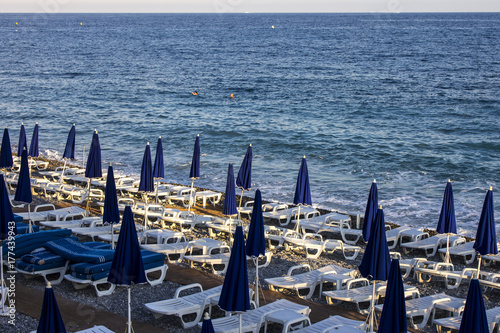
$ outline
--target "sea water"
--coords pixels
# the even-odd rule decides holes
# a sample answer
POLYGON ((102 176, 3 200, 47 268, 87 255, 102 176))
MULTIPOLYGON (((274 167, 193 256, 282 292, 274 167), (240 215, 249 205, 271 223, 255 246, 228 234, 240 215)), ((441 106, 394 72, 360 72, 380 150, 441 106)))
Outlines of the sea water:
POLYGON ((201 178, 195 182, 196 186, 224 191, 228 163, 232 162, 237 172, 248 145, 253 145, 252 191, 261 189, 264 199, 292 203, 301 158, 305 155, 308 163, 313 205, 328 209, 363 213, 371 182, 377 179, 379 196, 387 221, 405 225, 436 228, 446 181, 452 180, 459 232, 474 236, 486 191, 490 185, 496 190, 500 177, 500 13, 464 14, 47 14, 0 14, 0 126, 9 126, 12 144, 16 145, 21 121, 26 125, 29 142, 35 121, 40 124, 40 150, 46 156, 60 159, 71 123, 76 123, 77 163, 83 162, 83 145, 88 150, 94 128, 99 132, 104 168, 110 163, 122 174, 139 174, 145 144, 150 141, 153 153, 159 135, 163 139, 166 181, 189 184, 189 171, 195 137, 199 132, 201 144, 201 178))

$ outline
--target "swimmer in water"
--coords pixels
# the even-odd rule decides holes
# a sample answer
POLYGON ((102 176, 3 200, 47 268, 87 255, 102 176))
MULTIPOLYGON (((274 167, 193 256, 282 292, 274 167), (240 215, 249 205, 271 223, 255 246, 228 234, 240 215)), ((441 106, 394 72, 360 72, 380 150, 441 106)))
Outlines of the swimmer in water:
POLYGON ((230 95, 230 98, 234 98, 234 96, 232 92, 230 95))
POLYGON ((198 95, 197 91, 196 91, 192 92, 193 97, 194 96, 197 96, 198 95))

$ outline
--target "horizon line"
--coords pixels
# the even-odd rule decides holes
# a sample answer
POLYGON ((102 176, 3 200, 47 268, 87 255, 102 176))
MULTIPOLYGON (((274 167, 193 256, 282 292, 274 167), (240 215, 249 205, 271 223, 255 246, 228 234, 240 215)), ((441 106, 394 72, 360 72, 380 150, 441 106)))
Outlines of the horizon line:
POLYGON ((399 12, 393 11, 349 11, 327 12, 316 11, 306 12, 293 11, 287 12, 267 12, 263 11, 249 12, 248 11, 242 12, 136 12, 118 12, 114 11, 84 12, 63 12, 53 13, 29 11, 24 12, 16 11, 9 12, 9 11, 0 13, 0 15, 5 14, 46 14, 50 15, 67 14, 217 14, 221 15, 228 14, 439 14, 449 14, 468 13, 472 14, 476 13, 500 13, 500 9, 499 11, 403 11, 399 12))

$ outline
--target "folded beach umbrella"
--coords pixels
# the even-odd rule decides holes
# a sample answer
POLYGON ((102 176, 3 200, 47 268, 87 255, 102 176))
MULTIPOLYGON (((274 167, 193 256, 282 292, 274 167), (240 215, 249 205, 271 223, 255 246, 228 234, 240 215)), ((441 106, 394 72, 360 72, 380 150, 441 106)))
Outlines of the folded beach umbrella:
POLYGON ((243 231, 241 226, 237 226, 235 233, 234 240, 229 261, 220 296, 218 306, 223 310, 228 312, 239 313, 240 329, 239 331, 242 332, 241 325, 241 313, 250 309, 250 301, 248 285, 248 279, 246 255, 243 231))
POLYGON ((107 281, 116 285, 128 287, 128 320, 127 325, 128 333, 132 332, 131 311, 131 284, 143 284, 147 282, 144 266, 142 258, 132 211, 130 206, 126 206, 124 213, 117 244, 107 281))
POLYGON ((65 333, 67 332, 58 307, 54 292, 49 281, 46 287, 44 294, 44 296, 40 318, 37 333, 65 333))
POLYGON ((233 167, 232 163, 229 163, 227 177, 226 188, 224 200, 222 213, 228 216, 232 216, 237 214, 236 202, 235 189, 235 181, 234 176, 233 167))
POLYGON ((110 231, 112 238, 112 246, 114 249, 113 228, 113 224, 120 222, 120 218, 116 188, 113 169, 111 165, 108 168, 106 183, 104 204, 103 221, 104 223, 108 223, 112 226, 110 231))
POLYGON ((18 156, 22 156, 21 155, 24 147, 25 148, 27 149, 26 135, 25 128, 23 123, 21 123, 21 127, 19 137, 18 147, 18 151, 17 152, 18 156))
POLYGON ((301 205, 311 206, 312 204, 310 188, 306 156, 304 155, 303 159, 302 159, 298 174, 295 193, 294 198, 294 204, 298 205, 298 211, 296 224, 295 228, 299 233, 300 229, 299 225, 300 223, 300 211, 301 205))
POLYGON ((11 168, 12 168, 13 164, 13 161, 11 148, 10 139, 7 127, 5 127, 3 135, 2 140, 0 155, 0 168, 4 169, 11 168))
POLYGON ((462 315, 462 319, 459 331, 459 333, 469 333, 473 332, 477 333, 482 332, 489 332, 488 322, 481 288, 479 281, 476 279, 472 279, 470 283, 467 297, 464 310, 462 315))
POLYGON ((375 281, 386 281, 389 274, 390 264, 390 256, 386 238, 384 215, 381 205, 377 211, 370 235, 359 269, 362 276, 373 281, 373 292, 368 320, 367 331, 373 332, 373 323, 375 316, 374 310, 375 288, 375 281))
MULTIPOLYGON (((0 242, 6 239, 10 236, 15 236, 17 233, 16 223, 14 221, 14 217, 12 209, 8 195, 7 189, 3 174, 0 174, 0 242)), ((1 288, 6 286, 4 285, 3 268, 3 246, 0 245, 0 288, 2 295, 1 299, 6 300, 5 294, 2 294, 7 292, 7 288, 1 288)), ((8 315, 9 311, 8 307, 0 303, 0 316, 8 315)))
POLYGON ((28 204, 29 231, 31 234, 32 228, 30 214, 30 205, 32 201, 31 183, 30 178, 28 162, 28 158, 26 148, 24 148, 21 155, 21 166, 16 190, 14 200, 16 201, 23 202, 28 204))
MULTIPOLYGON (((241 194, 239 204, 239 208, 241 208, 243 193, 245 191, 249 191, 251 188, 251 172, 253 155, 252 150, 252 145, 250 144, 245 155, 239 170, 236 180, 236 186, 241 189, 241 194)), ((239 215, 239 209, 238 212, 239 215)))
POLYGON ((67 159, 69 159, 73 160, 75 155, 75 124, 73 124, 69 132, 64 152, 63 154, 64 164, 60 179, 60 183, 62 184, 63 183, 64 173, 67 161, 67 159))
MULTIPOLYGON (((200 148, 200 142, 199 135, 198 133, 195 142, 190 172, 189 176, 192 182, 191 187, 192 191, 189 196, 192 196, 192 195, 194 191, 194 180, 200 178, 200 159, 201 155, 200 148)), ((189 212, 192 204, 192 200, 191 197, 190 198, 188 206, 188 210, 189 212)))
POLYGON ((264 225, 263 221, 262 204, 261 191, 257 189, 255 196, 250 225, 249 227, 246 244, 246 255, 252 258, 254 262, 256 268, 255 289, 255 302, 258 307, 259 305, 259 282, 258 259, 260 256, 264 256, 266 248, 265 244, 264 225))
POLYGON ((85 172, 85 177, 88 178, 88 188, 86 212, 88 216, 90 191, 91 183, 90 178, 98 178, 102 177, 101 152, 98 133, 96 129, 93 134, 92 141, 89 151, 85 172))
POLYGON ((156 179, 157 184, 156 185, 156 204, 158 201, 158 189, 159 183, 158 185, 159 179, 164 179, 164 163, 163 150, 161 136, 160 136, 157 143, 156 150, 155 160, 153 168, 153 178, 156 179))
POLYGON ((34 130, 32 135, 32 139, 30 145, 28 156, 33 157, 38 157, 39 155, 39 139, 38 141, 39 133, 39 128, 38 121, 35 125, 34 130))
POLYGON ((481 263, 482 255, 493 254, 498 254, 495 225, 494 216, 493 193, 491 186, 487 192, 484 202, 479 222, 475 240, 473 247, 481 256, 479 256, 478 269, 478 273, 477 277, 479 278, 480 268, 481 263))
POLYGON ((407 332, 406 303, 405 305, 404 287, 400 269, 399 260, 393 259, 391 263, 390 270, 387 282, 387 287, 383 307, 378 330, 377 333, 396 333, 407 332))
POLYGON ((377 187, 376 180, 374 180, 371 186, 366 206, 363 223, 363 238, 366 243, 370 236, 371 229, 374 222, 375 217, 378 207, 378 191, 377 187))
POLYGON ((444 261, 447 263, 451 262, 449 252, 449 234, 451 233, 456 234, 456 224, 454 204, 452 185, 449 179, 446 185, 444 194, 443 199, 442 206, 438 223, 436 230, 437 232, 442 234, 444 233, 448 234, 447 241, 446 255, 444 261))
POLYGON ((147 197, 146 192, 153 192, 154 190, 153 170, 152 166, 151 153, 149 142, 148 142, 145 149, 142 162, 139 187, 138 190, 145 193, 144 195, 147 204, 147 197))
POLYGON ((215 331, 212 322, 208 313, 205 313, 205 315, 202 324, 201 333, 215 333, 215 331))

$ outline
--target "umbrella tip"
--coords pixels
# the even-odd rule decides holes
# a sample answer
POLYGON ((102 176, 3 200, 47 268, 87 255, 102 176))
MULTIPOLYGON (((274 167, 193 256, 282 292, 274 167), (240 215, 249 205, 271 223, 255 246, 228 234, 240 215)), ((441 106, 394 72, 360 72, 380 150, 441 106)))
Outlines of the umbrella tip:
POLYGON ((94 129, 95 133, 97 134, 98 133, 97 129, 94 129))
POLYGON ((161 139, 161 136, 159 136, 159 139, 161 139))
POLYGON ((448 182, 451 182, 451 179, 448 179, 448 182))
POLYGON ((148 145, 151 143, 147 142, 147 146, 148 145))
POLYGON ((74 124, 73 122, 73 126, 76 126, 75 122, 74 124))
POLYGON ((47 282, 47 288, 52 288, 51 283, 49 282, 47 282))
POLYGON ((383 209, 382 205, 379 205, 379 209, 383 209))
POLYGON ((38 122, 35 123, 38 124, 38 122))
POLYGON ((306 155, 304 155, 303 157, 305 160, 306 156, 306 155))
POLYGON ((492 185, 491 187, 490 185, 489 190, 492 191, 493 189, 492 185))
POLYGON ((252 143, 250 143, 249 145, 251 148, 252 144, 252 143))
POLYGON ((23 125, 23 122, 20 124, 23 125))
POLYGON ((209 312, 205 312, 204 318, 205 320, 209 320, 210 318, 209 314, 207 313, 209 312))
POLYGON ((197 137, 199 137, 199 133, 198 132, 197 137))
POLYGON ((376 183, 376 179, 375 180, 374 178, 373 183, 376 183))

